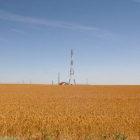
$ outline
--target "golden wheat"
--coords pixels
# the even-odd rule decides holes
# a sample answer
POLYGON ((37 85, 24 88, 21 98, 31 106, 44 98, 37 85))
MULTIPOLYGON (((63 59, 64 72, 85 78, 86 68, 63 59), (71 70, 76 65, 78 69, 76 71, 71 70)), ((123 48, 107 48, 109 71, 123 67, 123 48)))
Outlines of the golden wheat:
POLYGON ((140 139, 140 86, 68 86, 46 85, 11 85, 1 84, 0 87, 0 135, 5 136, 11 135, 14 136, 18 136, 22 139, 46 139, 50 137, 55 140, 64 140, 62 139, 71 140, 82 140, 86 139, 85 135, 92 136, 92 139, 98 139, 102 133, 112 135, 116 132, 126 135, 128 139, 133 140, 140 139))

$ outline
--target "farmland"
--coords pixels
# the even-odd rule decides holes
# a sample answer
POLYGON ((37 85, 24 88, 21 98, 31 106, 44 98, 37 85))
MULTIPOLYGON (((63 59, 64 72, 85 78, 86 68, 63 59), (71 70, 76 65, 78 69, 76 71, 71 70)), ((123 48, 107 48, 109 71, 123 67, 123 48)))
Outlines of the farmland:
POLYGON ((39 140, 43 139, 62 140, 76 140, 95 139, 97 140, 101 138, 106 139, 115 139, 114 133, 119 133, 127 137, 127 139, 132 140, 140 139, 140 86, 95 86, 85 85, 69 86, 47 85, 39 85, 5 84, 1 84, 0 87, 0 136, 8 136, 10 135, 20 137, 20 139, 26 139, 30 138, 32 140, 36 139, 39 140))

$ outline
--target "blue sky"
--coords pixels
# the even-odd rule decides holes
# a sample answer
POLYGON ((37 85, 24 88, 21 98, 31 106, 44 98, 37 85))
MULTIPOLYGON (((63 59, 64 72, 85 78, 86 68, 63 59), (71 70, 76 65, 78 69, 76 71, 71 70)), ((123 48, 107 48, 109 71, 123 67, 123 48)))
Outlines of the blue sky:
POLYGON ((74 65, 76 84, 86 84, 86 80, 88 77, 88 83, 98 85, 119 85, 140 84, 140 62, 139 64, 140 56, 140 0, 23 0, 25 1, 17 0, 0 0, 0 76, 0 83, 21 83, 23 79, 25 83, 29 83, 32 78, 32 83, 39 84, 51 84, 52 80, 56 85, 58 82, 58 72, 61 76, 59 80, 68 82, 69 78, 70 62, 70 52, 72 48, 74 51, 74 65))

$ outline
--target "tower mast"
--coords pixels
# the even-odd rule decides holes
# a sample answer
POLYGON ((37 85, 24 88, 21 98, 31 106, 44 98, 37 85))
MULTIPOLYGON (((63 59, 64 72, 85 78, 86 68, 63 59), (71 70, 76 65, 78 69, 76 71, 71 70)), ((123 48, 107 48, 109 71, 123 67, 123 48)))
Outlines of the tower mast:
POLYGON ((76 84, 74 76, 74 72, 73 61, 73 49, 71 49, 71 60, 70 73, 69 86, 70 84, 70 83, 73 79, 75 86, 76 84))

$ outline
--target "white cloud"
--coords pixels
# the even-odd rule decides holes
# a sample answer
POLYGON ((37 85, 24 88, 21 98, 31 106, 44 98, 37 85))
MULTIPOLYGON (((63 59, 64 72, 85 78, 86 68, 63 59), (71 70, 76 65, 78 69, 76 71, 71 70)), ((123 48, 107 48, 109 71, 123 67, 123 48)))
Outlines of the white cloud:
POLYGON ((0 41, 8 41, 5 39, 0 37, 0 41))
MULTIPOLYGON (((67 29, 79 31, 88 31, 92 32, 94 36, 106 38, 114 38, 115 34, 109 33, 111 32, 101 30, 97 28, 91 27, 83 26, 76 24, 68 22, 58 21, 50 20, 46 19, 42 19, 29 17, 23 16, 12 14, 8 12, 0 10, 0 19, 8 20, 12 21, 16 21, 21 22, 34 24, 41 25, 49 26, 54 27, 64 28, 67 29)), ((24 32, 19 30, 13 29, 11 29, 11 31, 23 33, 24 32)))
POLYGON ((14 29, 10 29, 11 31, 19 33, 27 33, 25 32, 20 30, 14 29))
POLYGON ((131 1, 140 2, 140 0, 133 0, 131 1))
POLYGON ((41 19, 29 17, 22 16, 18 15, 12 14, 8 12, 0 10, 0 18, 3 19, 7 20, 16 21, 28 23, 37 24, 50 26, 64 28, 75 30, 77 29, 80 30, 97 30, 97 28, 90 27, 80 26, 69 22, 57 21, 49 20, 45 19, 41 19))

